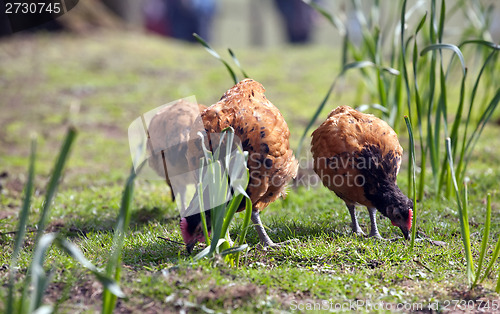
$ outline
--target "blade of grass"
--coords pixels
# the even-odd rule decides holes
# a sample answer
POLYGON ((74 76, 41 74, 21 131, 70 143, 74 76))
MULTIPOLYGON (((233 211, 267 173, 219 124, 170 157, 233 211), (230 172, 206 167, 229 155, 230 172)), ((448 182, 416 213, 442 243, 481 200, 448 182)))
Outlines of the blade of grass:
POLYGON ((222 62, 228 71, 234 82, 234 84, 238 84, 238 79, 236 75, 228 63, 223 59, 220 56, 215 50, 211 48, 208 44, 202 37, 195 33, 193 33, 193 37, 203 46, 204 46, 207 51, 213 56, 221 62, 222 62))
POLYGON ((227 255, 239 253, 244 250, 248 248, 249 247, 247 244, 243 244, 245 245, 233 247, 226 249, 221 252, 220 253, 221 256, 225 256, 227 255))
MULTIPOLYGON (((435 121, 432 120, 433 102, 435 87, 435 68, 436 60, 435 53, 432 53, 430 78, 429 82, 430 84, 429 107, 427 115, 427 145, 429 146, 431 161, 432 172, 434 176, 436 195, 439 195, 440 189, 439 175, 440 171, 439 144, 439 137, 441 115, 444 114, 444 104, 443 83, 445 87, 443 80, 443 70, 441 66, 441 73, 440 71, 441 83, 440 85, 442 93, 439 101, 435 121)), ((429 52, 438 50, 440 53, 444 48, 452 51, 459 57, 462 66, 462 70, 465 76, 465 62, 461 51, 457 46, 449 44, 440 44, 433 44, 426 47, 420 52, 420 56, 422 56, 429 52)), ((435 7, 435 4, 433 0, 432 2, 435 7)))
POLYGON ((495 290, 496 293, 500 293, 500 270, 498 274, 497 284, 495 290))
POLYGON ((416 176, 415 171, 416 167, 415 154, 415 149, 413 133, 411 122, 407 116, 404 117, 408 131, 410 142, 410 159, 411 161, 410 166, 412 170, 411 173, 412 173, 411 180, 413 189, 412 188, 413 196, 413 206, 412 229, 412 233, 410 247, 409 251, 412 252, 413 250, 416 236, 416 232, 417 226, 416 227, 417 211, 417 195, 415 177, 416 176))
MULTIPOLYGON (((193 257, 193 261, 197 261, 205 257, 210 256, 211 246, 209 246, 203 249, 203 250, 193 257)), ((223 243, 228 242, 224 239, 218 239, 217 243, 216 248, 220 247, 223 243)), ((212 244, 214 241, 214 239, 212 239, 212 244)))
MULTIPOLYGON (((427 11, 421 20, 415 32, 414 39, 413 54, 412 58, 413 60, 413 69, 414 89, 415 103, 417 114, 417 125, 419 133, 420 145, 421 155, 420 153, 421 163, 421 169, 419 181, 418 199, 422 200, 424 196, 425 177, 426 171, 427 149, 428 148, 425 144, 423 132, 423 128, 422 124, 423 118, 423 107, 420 95, 420 91, 418 83, 418 51, 417 36, 419 32, 423 27, 427 18, 427 11)), ((410 119, 412 122, 411 110, 409 110, 410 119)))
POLYGON ((48 285, 50 281, 50 274, 47 276, 43 267, 44 262, 46 253, 52 244, 56 237, 56 233, 47 233, 49 234, 42 235, 37 243, 32 260, 32 263, 30 267, 31 271, 31 285, 32 289, 30 302, 29 313, 32 313, 39 308, 42 304, 42 298, 48 285))
POLYGON ((459 45, 460 49, 463 45, 470 44, 476 44, 485 46, 496 50, 500 50, 500 45, 494 43, 489 41, 483 40, 466 40, 459 45))
MULTIPOLYGON (((247 231, 250 224, 252 209, 252 205, 251 201, 249 197, 245 197, 245 215, 238 239, 237 246, 241 246, 243 245, 246 238, 247 231)), ((240 253, 238 252, 236 256, 236 268, 237 266, 238 268, 239 264, 240 253)))
POLYGON ((35 240, 35 245, 43 234, 49 217, 50 209, 54 197, 65 165, 71 149, 71 147, 76 137, 77 133, 76 129, 74 127, 70 127, 68 130, 55 165, 51 178, 48 185, 47 190, 41 212, 41 216, 37 225, 37 232, 35 240))
POLYGON ((221 234, 225 234, 228 230, 229 225, 233 218, 244 196, 243 194, 237 194, 231 201, 225 217, 224 216, 224 220, 221 231, 221 234))
POLYGON ((436 21, 436 2, 435 0, 431 0, 430 17, 429 31, 430 39, 431 43, 436 43, 436 34, 437 30, 435 29, 436 21))
POLYGON ((491 196, 489 193, 487 196, 487 209, 485 223, 481 245, 480 257, 479 258, 474 281, 471 287, 472 290, 476 285, 480 277, 481 272, 485 254, 486 252, 490 231, 491 217, 491 196))
MULTIPOLYGON (((206 218, 206 212, 204 207, 203 196, 203 184, 201 181, 198 185, 198 197, 200 208, 200 215, 202 223, 202 226, 203 232, 207 246, 210 246, 210 240, 206 218)), ((203 171, 203 162, 200 163, 202 163, 202 167, 200 169, 202 173, 203 171)), ((201 179, 201 174, 200 177, 201 179)))
POLYGON ((304 140, 311 127, 312 127, 321 113, 327 102, 340 76, 339 74, 334 80, 330 86, 325 96, 313 115, 313 116, 310 120, 299 141, 299 143, 298 147, 296 151, 296 156, 299 157, 301 152, 304 140))
POLYGON ((405 88, 407 96, 407 105, 410 117, 411 119, 411 95, 409 82, 409 78, 406 61, 406 47, 404 37, 405 33, 406 15, 406 8, 407 0, 404 0, 402 6, 401 13, 400 28, 401 50, 401 57, 403 72, 403 77, 405 85, 405 88))
MULTIPOLYGON (((434 136, 435 142, 435 147, 440 147, 441 122, 442 119, 444 134, 445 137, 449 137, 448 133, 447 116, 447 94, 446 79, 442 63, 442 57, 440 60, 440 94, 437 108, 436 113, 435 132, 434 136)), ((449 173, 446 166, 446 162, 447 158, 443 158, 443 164, 440 169, 440 174, 438 184, 438 198, 441 191, 442 186, 448 177, 447 175, 445 178, 444 174, 449 173)), ((440 159, 440 150, 437 150, 437 158, 440 159)), ((449 199, 449 194, 445 196, 449 199)))
POLYGON ((341 36, 345 35, 346 33, 346 29, 344 24, 340 18, 333 14, 331 14, 322 7, 315 2, 313 1, 307 0, 303 0, 303 3, 304 2, 310 6, 328 20, 334 28, 336 28, 341 36))
POLYGON ((479 282, 480 285, 486 278, 490 273, 492 268, 498 257, 500 253, 500 238, 499 238, 496 244, 495 248, 493 252, 492 257, 483 275, 483 276, 479 282))
POLYGON ((77 261, 84 267, 90 271, 98 279, 101 284, 113 294, 121 298, 125 298, 125 295, 117 283, 97 269, 97 267, 90 262, 83 254, 79 248, 68 240, 59 238, 56 238, 56 242, 60 248, 64 250, 67 254, 77 261))
POLYGON ((429 84, 428 107, 427 108, 427 132, 426 143, 430 158, 430 163, 432 170, 433 177, 435 185, 434 184, 436 194, 437 196, 438 182, 437 174, 438 172, 438 165, 439 161, 437 155, 437 151, 438 149, 435 145, 433 126, 434 124, 432 120, 432 114, 434 110, 434 103, 436 80, 436 76, 435 72, 436 64, 436 54, 434 50, 431 57, 431 62, 429 71, 430 75, 429 84))
POLYGON ((332 26, 337 30, 339 34, 342 39, 342 46, 341 69, 347 64, 347 54, 349 46, 349 42, 348 33, 344 24, 340 18, 333 14, 331 14, 322 7, 313 1, 307 0, 302 0, 310 6, 329 21, 332 26))
POLYGON ((219 240, 226 240, 222 238, 226 235, 221 233, 222 227, 223 222, 226 211, 225 204, 215 207, 212 211, 212 216, 211 214, 212 220, 212 237, 210 249, 209 256, 210 257, 215 253, 217 249, 222 243, 219 243, 219 240))
MULTIPOLYGON (((470 235, 469 227, 468 223, 468 219, 465 204, 462 208, 462 198, 459 191, 454 169, 452 154, 451 141, 448 137, 445 142, 448 159, 448 166, 450 170, 452 180, 456 195, 459 216, 460 222, 462 239, 464 247, 466 260, 467 277, 470 285, 474 267, 473 262, 471 250, 470 235)), ((500 240, 499 243, 500 246, 500 240)))
POLYGON ((27 182, 24 191, 24 196, 22 208, 19 217, 19 221, 14 243, 14 249, 11 258, 9 277, 8 291, 6 313, 10 314, 14 312, 14 291, 15 277, 17 270, 17 263, 19 254, 22 247, 27 225, 31 203, 31 199, 33 192, 36 156, 37 140, 36 136, 32 136, 31 140, 29 166, 27 182))
POLYGON ((479 83, 487 66, 492 59, 496 52, 496 49, 488 56, 481 69, 477 77, 472 90, 470 98, 469 107, 463 133, 462 148, 461 146, 460 158, 457 167, 457 172, 460 178, 462 178, 465 171, 464 163, 466 152, 468 130, 472 115, 472 108, 473 110, 475 96, 479 87, 479 83))
POLYGON ((250 76, 245 72, 236 56, 233 51, 229 48, 228 47, 228 51, 233 60, 233 61, 237 66, 238 67, 245 78, 249 78, 250 76))
POLYGON ((450 136, 450 137, 452 141, 453 153, 453 157, 456 157, 456 152, 458 144, 458 132, 459 128, 462 118, 464 104, 465 88, 465 83, 467 75, 467 68, 466 71, 462 78, 461 86, 460 91, 459 105, 456 113, 454 122, 452 126, 452 130, 450 136))
POLYGON ((467 153, 465 160, 464 169, 461 170, 463 171, 465 170, 473 150, 485 126, 491 117, 493 113, 497 107, 500 101, 500 87, 496 92, 494 97, 486 109, 481 116, 473 132, 468 141, 465 149, 467 153))
MULTIPOLYGON (((47 189, 41 211, 41 213, 37 227, 37 232, 35 238, 35 250, 38 246, 38 244, 45 231, 45 226, 49 218, 50 206, 52 205, 52 201, 56 193, 57 187, 60 181, 60 177, 62 176, 63 169, 74 141, 76 137, 77 133, 76 129, 73 127, 69 127, 62 145, 51 176, 47 189)), ((30 284, 30 280, 25 280, 21 298, 19 301, 19 311, 17 312, 23 313, 28 309, 24 308, 27 304, 27 297, 30 284)), ((31 267, 30 267, 27 274, 28 278, 31 276, 31 267)), ((31 301, 29 306, 31 307, 31 301)))
POLYGON ((432 51, 445 49, 453 51, 459 58, 460 62, 461 62, 462 70, 463 74, 465 75, 466 68, 465 64, 465 60, 461 51, 456 45, 448 44, 443 44, 439 43, 441 44, 433 44, 426 47, 421 51, 420 56, 424 56, 427 52, 432 51))
POLYGON ((446 11, 445 0, 441 0, 440 16, 438 30, 438 40, 441 44, 442 40, 443 34, 444 33, 445 23, 446 11))
MULTIPOLYGON (((130 220, 130 211, 134 190, 134 181, 137 173, 140 173, 140 169, 136 172, 133 167, 132 167, 123 192, 121 202, 120 209, 113 239, 113 246, 111 254, 106 267, 105 274, 109 277, 113 278, 118 283, 120 282, 121 266, 121 259, 123 244, 126 232, 127 232, 130 220)), ((110 289, 104 286, 103 297, 102 313, 112 313, 116 305, 117 295, 113 293, 110 289)))
POLYGON ((346 74, 346 72, 352 69, 360 69, 368 67, 374 67, 380 69, 393 75, 399 75, 399 71, 389 67, 381 67, 370 61, 360 61, 347 64, 342 70, 340 74, 336 76, 334 80, 330 86, 325 96, 310 120, 299 141, 298 147, 296 151, 296 156, 300 156, 304 141, 310 129, 314 124, 321 113, 335 87, 337 82, 340 78, 346 74))

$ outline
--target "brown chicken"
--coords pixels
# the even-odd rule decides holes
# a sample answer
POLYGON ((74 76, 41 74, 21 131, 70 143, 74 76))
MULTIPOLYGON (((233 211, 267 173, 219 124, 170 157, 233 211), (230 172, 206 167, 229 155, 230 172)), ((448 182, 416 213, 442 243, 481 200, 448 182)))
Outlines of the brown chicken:
MULTIPOLYGON (((260 220, 259 212, 281 196, 285 197, 285 188, 289 180, 295 177, 298 165, 289 144, 289 129, 283 117, 279 111, 264 95, 265 90, 261 84, 251 79, 245 79, 228 90, 217 103, 209 107, 200 114, 207 134, 218 133, 230 126, 241 141, 243 150, 248 152, 249 182, 246 191, 252 202, 252 220, 263 246, 272 246, 276 245, 268 236, 260 220)), ((198 241, 204 241, 201 225, 200 214, 196 214, 181 219, 180 226, 186 246, 189 252, 198 241)), ((189 162, 192 168, 199 165, 199 161, 202 156, 200 142, 196 145, 190 145, 189 154, 189 162)), ((244 207, 242 202, 239 209, 240 212, 244 207)), ((210 211, 206 211, 208 220, 210 211)))
POLYGON ((148 127, 148 151, 151 156, 148 160, 149 166, 161 177, 165 179, 170 188, 172 198, 175 202, 175 194, 172 185, 174 184, 180 197, 182 209, 185 205, 186 181, 194 181, 194 178, 187 178, 190 174, 186 156, 191 128, 202 110, 206 109, 206 106, 193 104, 185 100, 179 100, 178 102, 162 109, 154 115, 148 127), (176 177, 176 175, 181 175, 181 177, 176 177))
POLYGON ((396 183, 397 174, 399 170, 403 151, 395 132, 387 123, 372 115, 361 113, 347 106, 341 106, 332 111, 324 123, 313 132, 311 149, 314 161, 314 169, 326 187, 335 192, 346 204, 351 216, 353 233, 364 235, 358 224, 355 212, 356 203, 368 207, 371 224, 370 237, 381 238, 377 228, 376 219, 376 210, 390 219, 393 225, 400 228, 405 238, 409 239, 409 232, 411 228, 413 203, 401 192, 396 183))

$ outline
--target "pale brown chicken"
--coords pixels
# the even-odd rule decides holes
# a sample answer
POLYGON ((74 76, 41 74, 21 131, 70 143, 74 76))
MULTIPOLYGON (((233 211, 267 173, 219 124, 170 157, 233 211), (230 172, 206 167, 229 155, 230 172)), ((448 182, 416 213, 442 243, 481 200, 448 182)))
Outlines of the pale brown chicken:
POLYGON ((354 209, 357 204, 367 206, 371 222, 371 228, 369 236, 381 238, 376 223, 376 210, 391 220, 392 224, 400 228, 405 238, 409 239, 409 232, 411 228, 413 203, 401 192, 396 183, 397 174, 400 167, 403 150, 393 129, 384 121, 372 115, 359 112, 347 106, 341 106, 332 111, 324 123, 313 132, 311 150, 314 161, 314 169, 324 184, 345 202, 351 215, 353 233, 364 235, 358 223, 354 209))
POLYGON ((151 120, 148 127, 148 143, 147 147, 150 157, 148 160, 149 166, 161 177, 165 179, 170 188, 172 200, 176 199, 173 186, 175 186, 180 197, 181 207, 185 208, 185 197, 187 181, 194 181, 194 178, 187 178, 190 174, 186 155, 191 128, 206 106, 194 104, 184 100, 179 100, 175 104, 165 107, 155 114, 151 120))
MULTIPOLYGON (((290 132, 286 123, 280 112, 264 95, 265 90, 261 84, 251 79, 245 79, 228 90, 217 103, 209 107, 200 114, 207 134, 218 133, 230 126, 241 141, 243 150, 249 153, 247 166, 249 170, 249 181, 246 191, 250 197, 253 205, 252 220, 263 246, 271 246, 275 245, 266 232, 260 219, 259 213, 271 203, 281 196, 285 196, 286 183, 296 176, 298 164, 289 145, 290 132)), ((204 240, 200 225, 201 221, 200 215, 196 214, 181 219, 180 228, 189 252, 197 242, 204 240)), ((190 144, 189 155, 189 162, 192 168, 198 166, 201 155, 201 141, 197 144, 190 144)), ((243 210, 243 203, 238 210, 243 210)), ((209 210, 206 215, 209 217, 209 210)))

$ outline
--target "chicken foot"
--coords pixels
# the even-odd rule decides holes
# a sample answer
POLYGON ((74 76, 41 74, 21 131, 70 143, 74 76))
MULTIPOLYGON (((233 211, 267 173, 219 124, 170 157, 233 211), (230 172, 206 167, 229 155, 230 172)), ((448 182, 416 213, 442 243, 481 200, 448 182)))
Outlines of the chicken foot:
POLYGON ((296 239, 293 239, 278 243, 274 243, 269 237, 261 221, 259 213, 260 212, 256 209, 252 209, 251 219, 258 234, 260 241, 260 245, 264 248, 278 248, 293 241, 296 241, 296 239))
MULTIPOLYGON (((383 239, 378 230, 376 222, 376 208, 372 207, 369 207, 368 210, 371 223, 371 228, 368 237, 373 237, 379 239, 383 239)), ((357 219, 355 209, 355 205, 351 204, 346 204, 350 214, 352 222, 351 226, 354 233, 361 236, 365 236, 365 234, 360 227, 357 219)))

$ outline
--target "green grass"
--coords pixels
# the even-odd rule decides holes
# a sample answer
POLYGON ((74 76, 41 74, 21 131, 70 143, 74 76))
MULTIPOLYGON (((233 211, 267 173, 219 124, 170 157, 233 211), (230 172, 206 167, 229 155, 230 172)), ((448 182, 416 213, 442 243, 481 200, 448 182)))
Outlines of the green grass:
MULTIPOLYGON (((2 96, 0 122, 0 172, 8 172, 8 178, 1 179, 0 206, 0 280, 2 297, 8 281, 8 272, 15 236, 6 232, 15 231, 22 200, 22 189, 27 180, 31 131, 36 131, 39 135, 34 193, 28 225, 28 232, 38 221, 51 168, 66 131, 66 124, 72 121, 79 133, 52 205, 47 230, 60 232, 79 247, 87 259, 99 267, 105 268, 109 257, 123 188, 131 166, 126 133, 128 124, 142 112, 179 98, 194 94, 200 103, 213 104, 234 83, 219 63, 197 45, 186 45, 136 34, 103 33, 79 38, 68 36, 44 36, 12 39, 0 43, 0 92, 2 96)), ((357 237, 350 233, 350 218, 343 202, 322 186, 290 188, 288 199, 275 201, 261 216, 273 241, 295 238, 300 240, 279 250, 265 252, 253 249, 241 255, 239 269, 229 268, 222 260, 193 262, 181 246, 156 238, 164 235, 175 241, 182 241, 178 226, 178 213, 163 182, 136 181, 130 220, 130 230, 124 238, 120 286, 128 298, 117 300, 117 309, 124 311, 174 311, 180 309, 230 311, 234 312, 288 310, 298 302, 365 300, 393 304, 400 302, 444 302, 452 299, 500 301, 494 290, 498 279, 492 275, 472 291, 468 290, 465 260, 456 202, 436 197, 429 178, 424 197, 418 204, 418 231, 433 240, 447 242, 445 247, 429 241, 416 241, 412 256, 408 254, 409 243, 401 241, 389 242, 357 237)), ((267 87, 266 96, 281 110, 291 129, 291 146, 296 147, 314 108, 320 103, 333 78, 333 73, 340 73, 339 52, 319 47, 289 47, 285 53, 279 50, 234 50, 246 72, 267 87)), ((492 192, 490 239, 499 239, 500 228, 498 188, 500 145, 496 113, 485 129, 472 155, 468 170, 468 214, 470 222, 471 252, 475 261, 480 255, 486 210, 486 193, 492 192)), ((42 303, 56 305, 61 312, 90 312, 101 310, 102 287, 93 276, 59 248, 51 247, 45 259, 55 272, 42 303)), ((358 105, 355 81, 360 78, 352 74, 336 88, 342 88, 342 96, 332 95, 316 125, 325 117, 328 111, 342 104, 358 105)), ((33 252, 35 233, 29 232, 19 255, 16 291, 20 292, 33 252)), ((379 228, 384 238, 393 238, 401 233, 387 219, 379 218, 379 228)), ((408 177, 404 174, 409 162, 405 158, 398 182, 404 192, 408 190, 408 177)), ((230 235, 240 232, 244 214, 235 214, 235 222, 230 228, 230 235)), ((361 226, 365 231, 369 224, 367 210, 359 209, 361 226)), ((407 159, 409 150, 407 134, 405 129, 399 134, 407 159)), ((246 241, 252 246, 258 243, 257 233, 250 227, 246 241)), ((493 246, 486 249, 484 265, 489 265, 493 246)), ((499 274, 499 265, 495 263, 491 274, 499 274)))

